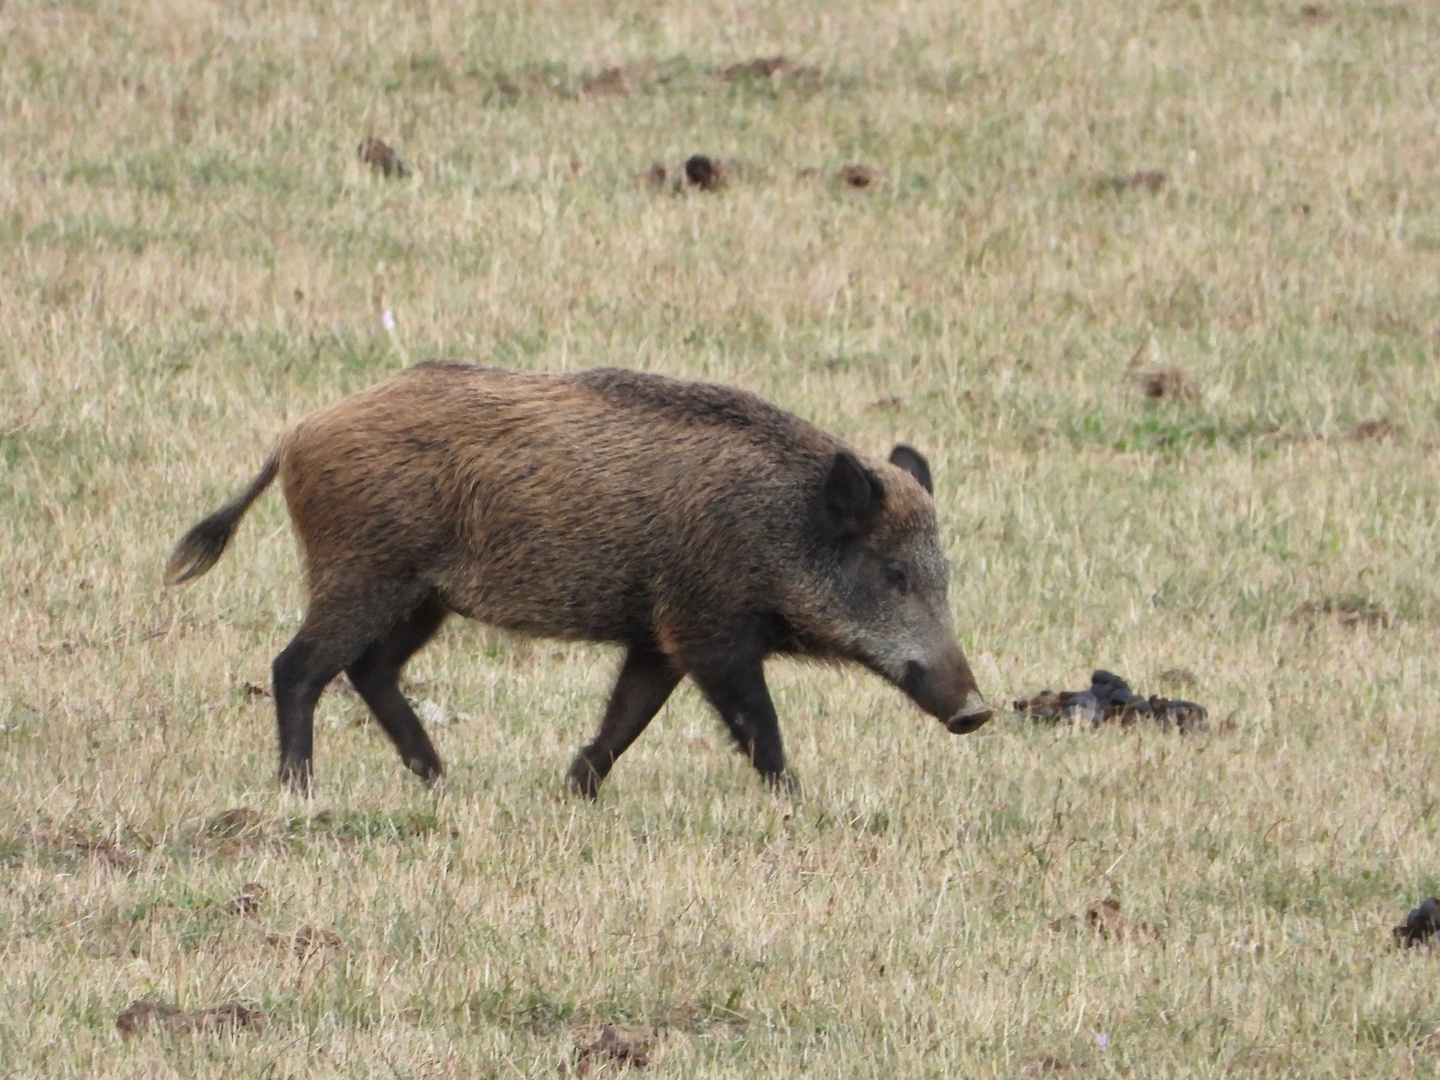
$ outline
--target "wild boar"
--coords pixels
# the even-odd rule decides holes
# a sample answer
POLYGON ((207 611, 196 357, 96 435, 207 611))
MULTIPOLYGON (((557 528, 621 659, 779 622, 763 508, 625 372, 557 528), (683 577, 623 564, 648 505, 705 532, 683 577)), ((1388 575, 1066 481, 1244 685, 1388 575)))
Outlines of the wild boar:
POLYGON ((167 585, 195 578, 215 565, 245 511, 278 475, 304 558, 310 599, 302 627, 273 664, 282 784, 307 789, 311 785, 313 708, 326 685, 343 669, 411 770, 428 781, 441 774, 441 761, 397 683, 401 668, 453 612, 525 635, 619 644, 626 651, 597 735, 572 762, 568 781, 589 798, 686 675, 698 686, 756 769, 770 782, 789 782, 777 717, 765 681, 763 662, 774 653, 863 664, 901 689, 954 733, 972 732, 991 716, 954 633, 928 463, 903 444, 884 461, 867 458, 832 435, 742 389, 608 367, 557 375, 513 372, 449 360, 429 360, 310 414, 284 435, 246 491, 189 530, 168 562, 167 585))

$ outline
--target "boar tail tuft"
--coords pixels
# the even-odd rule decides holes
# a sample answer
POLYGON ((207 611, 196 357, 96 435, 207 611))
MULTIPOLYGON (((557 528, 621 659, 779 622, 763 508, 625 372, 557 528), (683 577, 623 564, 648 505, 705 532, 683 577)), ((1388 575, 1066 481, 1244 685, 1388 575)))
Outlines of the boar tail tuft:
POLYGON ((199 577, 211 569, 222 555, 240 519, 252 504, 274 480, 279 470, 278 454, 272 454, 244 492, 193 526, 177 545, 166 566, 164 580, 168 587, 199 577))

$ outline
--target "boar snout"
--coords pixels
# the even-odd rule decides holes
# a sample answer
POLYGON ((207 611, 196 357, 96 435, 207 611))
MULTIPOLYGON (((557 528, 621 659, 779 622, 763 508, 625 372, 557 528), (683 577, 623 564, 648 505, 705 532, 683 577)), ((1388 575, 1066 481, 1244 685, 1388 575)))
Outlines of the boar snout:
POLYGON ((991 718, 992 711, 981 695, 967 665, 961 657, 957 666, 948 664, 937 670, 915 661, 907 663, 901 687, 920 707, 939 719, 952 734, 964 734, 978 729, 991 718))
POLYGON ((977 690, 972 690, 966 700, 963 709, 944 721, 947 730, 954 734, 965 734, 973 731, 984 725, 992 716, 992 709, 983 699, 977 690))

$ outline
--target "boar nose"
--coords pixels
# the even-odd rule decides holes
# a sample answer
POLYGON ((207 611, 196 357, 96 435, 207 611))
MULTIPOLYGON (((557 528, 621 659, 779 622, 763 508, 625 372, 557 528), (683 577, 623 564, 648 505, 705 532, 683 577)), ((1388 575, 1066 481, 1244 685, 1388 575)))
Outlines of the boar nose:
POLYGON ((926 711, 939 718, 951 732, 959 734, 973 731, 991 718, 991 708, 979 693, 967 664, 957 651, 957 664, 944 666, 940 672, 931 671, 918 662, 908 662, 900 686, 926 711))
POLYGON ((945 726, 952 734, 963 734, 972 732, 985 724, 992 717, 992 710, 976 689, 969 692, 961 710, 945 721, 945 726))

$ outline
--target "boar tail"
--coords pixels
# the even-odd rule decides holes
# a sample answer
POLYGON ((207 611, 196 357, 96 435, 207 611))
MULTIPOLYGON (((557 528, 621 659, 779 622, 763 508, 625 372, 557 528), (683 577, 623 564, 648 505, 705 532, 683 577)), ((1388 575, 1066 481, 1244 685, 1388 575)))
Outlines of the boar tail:
POLYGON ((164 581, 167 586, 181 583, 202 575, 211 569, 222 555, 240 519, 252 504, 274 480, 279 470, 279 454, 271 455, 245 491, 191 528, 177 545, 166 566, 164 581))

